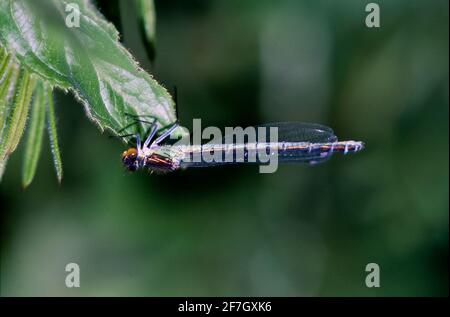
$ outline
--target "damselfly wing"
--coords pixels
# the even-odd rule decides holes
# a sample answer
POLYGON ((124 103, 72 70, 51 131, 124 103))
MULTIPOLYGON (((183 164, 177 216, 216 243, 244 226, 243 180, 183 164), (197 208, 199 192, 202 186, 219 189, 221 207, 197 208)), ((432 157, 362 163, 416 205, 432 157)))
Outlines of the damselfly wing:
POLYGON ((299 142, 322 143, 329 143, 336 142, 338 138, 334 135, 334 131, 330 128, 326 126, 314 123, 294 122, 280 122, 278 123, 270 123, 262 125, 256 126, 266 128, 261 131, 266 131, 265 139, 269 140, 270 136, 270 128, 272 127, 277 129, 278 133, 278 141, 291 142, 299 142))

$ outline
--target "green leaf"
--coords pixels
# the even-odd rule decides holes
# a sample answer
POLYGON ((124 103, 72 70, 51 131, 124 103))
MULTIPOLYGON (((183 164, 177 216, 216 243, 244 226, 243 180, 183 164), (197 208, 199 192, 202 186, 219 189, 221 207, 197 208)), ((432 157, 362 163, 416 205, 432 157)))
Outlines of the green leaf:
MULTIPOLYGON (((9 114, 11 107, 9 102, 10 96, 10 91, 13 91, 17 73, 17 69, 13 68, 10 62, 10 55, 7 55, 5 51, 0 47, 0 101, 0 150, 4 141, 3 135, 6 128, 7 118, 9 114)), ((7 157, 3 159, 0 159, 0 181, 2 178, 7 161, 7 157)))
POLYGON ((0 149, 3 142, 3 135, 6 128, 7 118, 9 114, 12 107, 9 101, 12 94, 11 93, 14 89, 18 73, 18 68, 10 62, 9 56, 4 58, 5 64, 0 67, 4 70, 0 73, 1 77, 0 84, 0 149))
MULTIPOLYGON (((102 130, 107 129, 116 134, 133 121, 126 113, 155 118, 161 128, 176 121, 175 107, 172 99, 168 92, 147 73, 141 69, 131 55, 118 41, 118 33, 112 24, 108 23, 87 0, 48 0, 44 1, 10 0, 1 0, 0 5, 0 43, 24 65, 44 78, 51 84, 66 89, 72 90, 84 106, 88 117, 97 124, 102 130), (73 18, 76 12, 68 5, 72 3, 79 7, 80 19, 79 27, 67 27, 66 22, 77 22, 73 18)), ((144 133, 149 125, 139 122, 120 132, 123 133, 144 133)), ((180 136, 185 135, 185 130, 181 128, 174 134, 180 136)))
POLYGON ((22 173, 22 186, 25 188, 31 183, 34 177, 42 145, 43 134, 45 123, 46 106, 44 96, 43 84, 40 81, 37 85, 32 106, 31 122, 30 122, 25 150, 22 173))
POLYGON ((135 0, 137 9, 138 10, 138 14, 140 18, 140 24, 144 38, 144 42, 146 46, 147 51, 150 55, 150 59, 153 60, 155 56, 156 29, 156 17, 154 4, 154 0, 135 0))
POLYGON ((63 175, 62 163, 60 151, 57 134, 56 122, 56 118, 54 108, 54 104, 52 90, 51 86, 44 87, 45 98, 47 105, 47 114, 48 130, 51 148, 51 150, 53 157, 54 164, 57 176, 58 182, 61 183, 63 175))
POLYGON ((36 80, 27 70, 21 69, 19 74, 17 88, 15 89, 15 93, 11 107, 6 119, 5 127, 0 140, 0 171, 3 172, 7 161, 10 154, 14 152, 22 136, 28 114, 29 105, 36 80))
POLYGON ((6 71, 9 65, 11 55, 10 57, 9 53, 8 55, 4 49, 0 47, 0 83, 2 83, 5 77, 4 75, 8 72, 6 71))

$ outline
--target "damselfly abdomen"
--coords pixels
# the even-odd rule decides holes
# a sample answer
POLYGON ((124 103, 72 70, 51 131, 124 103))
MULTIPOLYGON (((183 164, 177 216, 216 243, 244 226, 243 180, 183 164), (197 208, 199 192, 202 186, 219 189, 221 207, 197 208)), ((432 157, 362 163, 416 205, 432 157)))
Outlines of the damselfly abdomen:
POLYGON ((245 135, 226 135, 222 142, 209 143, 200 145, 159 145, 177 128, 176 123, 152 142, 156 129, 153 125, 145 142, 141 146, 140 137, 136 136, 137 147, 125 151, 122 156, 123 163, 128 170, 133 171, 142 168, 146 168, 152 171, 166 172, 189 167, 205 167, 229 164, 243 164, 248 163, 265 164, 275 158, 278 162, 299 162, 311 164, 315 164, 325 161, 335 153, 341 153, 345 154, 359 152, 365 147, 362 141, 339 141, 330 128, 318 124, 302 123, 275 123, 256 127, 253 134, 251 129, 241 130, 245 135))

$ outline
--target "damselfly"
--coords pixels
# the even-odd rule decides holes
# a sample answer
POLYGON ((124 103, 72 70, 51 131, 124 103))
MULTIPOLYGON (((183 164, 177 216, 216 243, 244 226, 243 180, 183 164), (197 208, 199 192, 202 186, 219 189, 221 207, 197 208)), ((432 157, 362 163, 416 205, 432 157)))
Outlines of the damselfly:
POLYGON ((136 135, 136 146, 124 151, 122 155, 122 161, 127 170, 132 171, 143 169, 159 172, 166 172, 191 167, 205 167, 228 164, 255 163, 259 164, 268 162, 261 157, 275 156, 279 162, 298 162, 312 164, 323 162, 329 158, 335 153, 349 154, 361 151, 364 147, 364 143, 359 141, 339 141, 331 128, 317 124, 291 122, 293 123, 277 123, 264 125, 265 131, 276 128, 278 132, 278 141, 272 140, 261 142, 259 136, 254 140, 250 141, 195 145, 175 145, 162 144, 174 131, 178 126, 177 122, 171 126, 158 136, 156 136, 156 123, 151 124, 149 135, 142 144, 139 134, 136 135), (211 160, 212 155, 215 159, 211 160))

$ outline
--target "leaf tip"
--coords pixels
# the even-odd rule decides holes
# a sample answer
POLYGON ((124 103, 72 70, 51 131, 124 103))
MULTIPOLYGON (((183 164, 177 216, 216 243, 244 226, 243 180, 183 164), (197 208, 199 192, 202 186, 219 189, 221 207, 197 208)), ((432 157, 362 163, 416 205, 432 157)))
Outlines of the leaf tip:
POLYGON ((27 181, 23 181, 22 184, 22 190, 25 191, 31 183, 32 182, 27 181))

